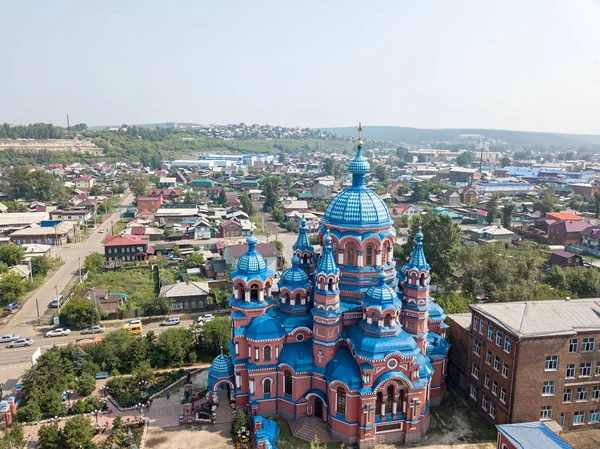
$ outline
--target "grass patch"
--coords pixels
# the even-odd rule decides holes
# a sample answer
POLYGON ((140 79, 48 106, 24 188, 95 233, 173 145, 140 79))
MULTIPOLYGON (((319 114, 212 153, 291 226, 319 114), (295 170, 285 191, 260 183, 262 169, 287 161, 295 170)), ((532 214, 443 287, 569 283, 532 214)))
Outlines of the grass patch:
POLYGON ((116 222, 114 226, 114 235, 118 235, 119 234, 124 230, 126 229, 127 225, 131 220, 120 220, 116 222))

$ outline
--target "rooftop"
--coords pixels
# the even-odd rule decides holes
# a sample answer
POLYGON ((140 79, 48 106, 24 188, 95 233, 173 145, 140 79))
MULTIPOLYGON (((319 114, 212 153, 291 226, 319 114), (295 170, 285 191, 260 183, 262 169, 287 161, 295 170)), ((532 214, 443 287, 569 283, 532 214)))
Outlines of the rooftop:
POLYGON ((537 422, 497 425, 498 432, 506 436, 518 449, 571 449, 573 448, 557 435, 543 422, 537 422))
POLYGON ((600 331, 600 298, 590 298, 586 299, 515 302, 507 302, 470 305, 471 310, 484 316, 505 328, 515 335, 521 338, 530 338, 542 336, 549 336, 572 335, 581 332, 600 331))
POLYGON ((166 285, 161 288, 159 296, 165 296, 169 298, 186 297, 200 295, 208 295, 209 287, 207 282, 179 282, 172 284, 166 285))
POLYGON ((140 245, 140 244, 144 245, 147 243, 140 237, 142 236, 127 234, 122 234, 124 235, 107 236, 106 241, 104 245, 106 247, 120 246, 133 245, 140 245))

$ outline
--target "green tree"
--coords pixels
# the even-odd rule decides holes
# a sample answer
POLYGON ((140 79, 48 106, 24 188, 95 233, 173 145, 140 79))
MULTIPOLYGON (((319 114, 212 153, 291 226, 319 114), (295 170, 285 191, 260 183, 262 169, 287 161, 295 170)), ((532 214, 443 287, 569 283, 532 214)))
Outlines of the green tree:
POLYGON ((4 436, 0 442, 0 447, 4 444, 5 449, 24 448, 26 445, 23 426, 21 423, 17 422, 11 425, 11 427, 5 430, 4 436))
POLYGON ((595 217, 596 219, 600 218, 600 193, 598 192, 594 192, 593 198, 594 210, 595 217))
POLYGON ((486 221, 488 225, 493 224, 495 219, 499 216, 499 204, 500 200, 499 195, 496 193, 491 196, 491 197, 488 203, 486 221))
POLYGON ((295 198, 298 198, 299 194, 299 193, 296 189, 292 189, 288 192, 288 196, 295 198))
POLYGON ((272 209, 272 217, 274 221, 281 223, 284 221, 285 217, 283 210, 281 208, 277 207, 277 208, 272 209))
POLYGON ((159 335, 157 342, 157 349, 159 352, 162 359, 162 363, 165 367, 170 364, 179 365, 184 364, 193 345, 191 332, 187 329, 179 328, 166 329, 168 330, 159 335))
POLYGON ((148 188, 148 179, 146 175, 141 173, 134 176, 130 181, 130 189, 134 194, 137 197, 141 196, 145 196, 148 188))
POLYGON ((223 304, 226 304, 230 296, 228 292, 222 289, 216 289, 210 291, 207 298, 208 304, 217 305, 219 310, 221 309, 223 304))
POLYGON ((216 317, 212 320, 204 325, 204 343, 208 352, 214 355, 218 354, 221 347, 228 353, 228 345, 227 345, 230 335, 230 319, 227 317, 216 317))
POLYGON ((499 163, 500 167, 506 167, 510 166, 511 162, 509 158, 505 156, 499 160, 499 163))
POLYGON ((226 204, 227 200, 227 196, 225 191, 226 190, 222 188, 220 191, 218 198, 218 203, 223 206, 226 204))
POLYGON ((326 174, 331 176, 335 176, 335 160, 331 158, 327 158, 323 160, 323 169, 326 174))
POLYGON ((165 316, 169 314, 172 310, 173 303, 172 299, 168 297, 163 295, 148 297, 146 301, 144 301, 142 305, 145 314, 149 316, 160 315, 165 316))
POLYGON ((512 203, 506 203, 502 211, 502 223, 505 228, 509 228, 511 226, 512 222, 512 217, 515 209, 515 205, 512 203))
POLYGON ((248 213, 248 216, 252 216, 256 214, 256 211, 253 205, 249 195, 248 192, 243 192, 239 197, 242 208, 247 215, 248 213))
POLYGON ((132 372, 133 380, 136 384, 141 382, 145 382, 149 384, 153 379, 155 375, 155 370, 147 360, 143 360, 136 365, 132 372))
POLYGON ((79 391, 82 396, 88 396, 93 393, 96 387, 96 382, 95 378, 92 374, 84 373, 78 377, 78 379, 75 388, 79 391))
POLYGON ((8 303, 14 302, 18 302, 21 298, 25 292, 25 287, 20 276, 13 272, 9 272, 4 274, 0 280, 0 304, 4 305, 8 303))
POLYGON ((38 257, 33 257, 31 260, 32 275, 35 276, 41 275, 39 276, 45 277, 50 269, 52 268, 52 263, 50 259, 46 256, 40 256, 38 257))
POLYGON ((95 252, 86 256, 84 262, 84 268, 89 272, 95 273, 100 271, 104 264, 104 256, 99 253, 95 252))
POLYGON ((470 311, 469 304, 475 303, 473 297, 449 290, 447 290, 435 300, 442 308, 446 314, 461 313, 466 313, 470 311))
POLYGON ((202 253, 198 252, 193 252, 195 253, 190 254, 186 261, 186 266, 189 268, 197 267, 201 268, 204 267, 204 257, 202 253))
POLYGON ((311 208, 315 211, 320 212, 324 212, 327 208, 327 203, 324 202, 326 201, 318 200, 320 201, 313 202, 311 208))
POLYGON ((113 332, 107 333, 101 342, 95 345, 87 345, 86 350, 93 360, 104 370, 109 372, 116 368, 120 372, 130 372, 135 361, 147 357, 145 350, 145 346, 140 344, 136 345, 136 342, 140 340, 138 337, 124 330, 121 330, 113 332))
POLYGON ((266 212, 271 212, 279 203, 280 193, 280 189, 282 185, 282 181, 280 177, 276 176, 266 176, 262 178, 260 183, 262 191, 265 195, 265 199, 263 207, 266 212))
POLYGON ((383 182, 387 179, 389 178, 386 167, 383 165, 376 165, 374 172, 375 177, 381 182, 383 182))
POLYGON ((62 431, 61 431, 56 423, 48 424, 42 426, 38 431, 39 449, 66 449, 63 445, 62 431))
POLYGON ((65 319, 67 324, 76 328, 85 328, 95 323, 99 322, 103 314, 99 305, 95 306, 93 302, 87 298, 75 294, 70 300, 65 303, 60 312, 60 316, 65 319))
POLYGON ((6 245, 0 245, 0 262, 3 262, 10 266, 21 264, 25 254, 25 248, 21 247, 14 244, 8 244, 6 245))
POLYGON ((89 417, 79 416, 74 416, 65 422, 62 432, 62 441, 64 445, 64 449, 77 449, 82 448, 86 449, 96 447, 92 442, 92 438, 94 437, 94 432, 91 420, 89 417))
POLYGON ((88 192, 90 196, 99 196, 103 195, 103 191, 101 187, 97 184, 94 184, 88 192))
POLYGON ((21 422, 31 422, 40 420, 42 415, 41 409, 39 403, 33 399, 29 399, 26 404, 18 408, 17 419, 21 422))
POLYGON ((445 215, 435 215, 431 214, 422 218, 418 215, 414 216, 411 222, 411 227, 407 241, 403 248, 404 257, 409 257, 414 247, 415 235, 420 225, 421 226, 423 235, 424 251, 427 261, 430 265, 432 274, 440 279, 445 279, 451 275, 455 268, 458 259, 460 244, 461 231, 459 226, 453 222, 451 218, 445 215))
POLYGON ((558 202, 554 191, 550 188, 546 188, 544 191, 540 202, 538 202, 540 208, 543 213, 548 213, 554 211, 556 206, 558 202))

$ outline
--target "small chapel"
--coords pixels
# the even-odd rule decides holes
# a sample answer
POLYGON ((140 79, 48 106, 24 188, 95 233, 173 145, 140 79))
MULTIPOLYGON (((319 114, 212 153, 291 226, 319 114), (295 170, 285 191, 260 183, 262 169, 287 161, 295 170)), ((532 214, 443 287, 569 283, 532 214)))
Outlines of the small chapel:
POLYGON ((247 239, 248 249, 232 272, 233 291, 230 299, 232 328, 229 356, 221 355, 214 362, 230 367, 209 379, 209 389, 229 388, 237 408, 245 408, 254 416, 281 416, 289 421, 310 415, 323 421, 333 439, 364 448, 374 447, 378 443, 413 442, 420 440, 429 427, 429 407, 439 405, 445 393, 449 344, 445 338, 447 327, 443 310, 429 295, 430 269, 423 252, 423 233, 418 230, 410 259, 397 269, 393 254, 396 233, 388 208, 382 199, 364 184, 371 165, 363 155, 363 143, 359 135, 357 154, 347 167, 352 175, 352 185, 333 198, 327 208, 318 232, 323 254, 317 257, 307 235, 306 222, 302 220, 297 240, 293 247, 292 266, 284 271, 277 283, 280 297, 273 297, 274 275, 256 248, 257 240, 252 234, 247 239))

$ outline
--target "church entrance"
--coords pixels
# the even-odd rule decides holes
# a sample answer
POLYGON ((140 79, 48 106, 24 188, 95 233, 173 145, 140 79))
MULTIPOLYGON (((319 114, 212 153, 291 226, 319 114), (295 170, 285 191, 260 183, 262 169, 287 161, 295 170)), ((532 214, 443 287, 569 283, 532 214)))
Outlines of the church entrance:
POLYGON ((323 415, 323 402, 319 397, 315 398, 315 407, 314 416, 322 419, 323 415))

